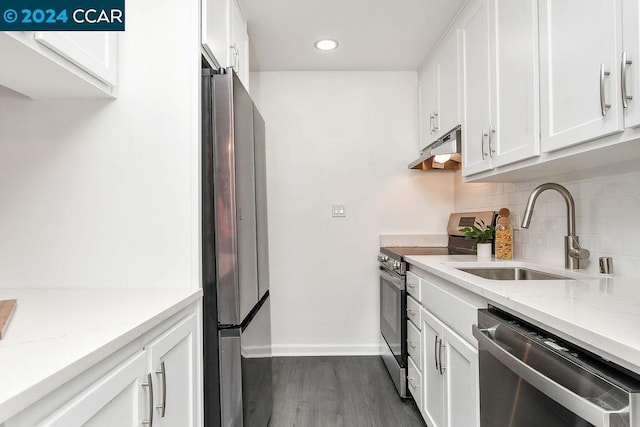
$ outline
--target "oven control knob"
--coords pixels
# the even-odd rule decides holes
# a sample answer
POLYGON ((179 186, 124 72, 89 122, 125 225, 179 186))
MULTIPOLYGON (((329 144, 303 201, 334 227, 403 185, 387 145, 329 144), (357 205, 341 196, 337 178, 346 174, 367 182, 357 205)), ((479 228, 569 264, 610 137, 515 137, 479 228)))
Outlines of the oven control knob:
POLYGON ((398 261, 394 261, 392 267, 395 270, 399 270, 401 266, 400 262, 398 261))
POLYGON ((378 258, 379 261, 384 263, 388 261, 389 259, 389 257, 385 255, 379 255, 378 258))

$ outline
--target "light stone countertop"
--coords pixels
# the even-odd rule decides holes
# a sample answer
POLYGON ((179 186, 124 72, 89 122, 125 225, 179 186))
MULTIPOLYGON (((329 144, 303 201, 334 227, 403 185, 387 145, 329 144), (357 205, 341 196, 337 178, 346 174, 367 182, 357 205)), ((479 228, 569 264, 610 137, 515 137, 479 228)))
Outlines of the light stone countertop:
POLYGON ((92 366, 102 360, 201 298, 202 289, 160 289, 90 288, 62 289, 42 288, 22 289, 0 288, 0 299, 17 299, 17 307, 4 339, 0 341, 0 424, 92 366))
POLYGON ((485 298, 494 305, 597 354, 628 369, 640 374, 640 280, 632 278, 599 276, 588 275, 567 270, 521 261, 478 260, 475 256, 456 255, 444 256, 412 256, 406 258, 411 265, 427 271, 485 298), (558 280, 502 281, 485 279, 456 269, 456 267, 497 267, 501 266, 525 267, 573 278, 575 280, 558 280))

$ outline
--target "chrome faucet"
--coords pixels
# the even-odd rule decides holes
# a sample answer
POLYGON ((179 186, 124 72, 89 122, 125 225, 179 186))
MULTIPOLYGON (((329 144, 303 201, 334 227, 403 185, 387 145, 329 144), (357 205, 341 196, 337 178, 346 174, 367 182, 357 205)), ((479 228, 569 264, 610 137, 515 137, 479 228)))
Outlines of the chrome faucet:
POLYGON ((588 259, 590 255, 589 251, 580 247, 575 231, 575 205, 573 197, 565 187, 555 183, 546 183, 539 186, 532 191, 528 199, 524 214, 523 220, 521 225, 523 229, 528 229, 530 224, 536 199, 544 190, 556 190, 564 199, 567 205, 567 236, 565 236, 565 268, 580 269, 580 260, 584 259, 588 259))

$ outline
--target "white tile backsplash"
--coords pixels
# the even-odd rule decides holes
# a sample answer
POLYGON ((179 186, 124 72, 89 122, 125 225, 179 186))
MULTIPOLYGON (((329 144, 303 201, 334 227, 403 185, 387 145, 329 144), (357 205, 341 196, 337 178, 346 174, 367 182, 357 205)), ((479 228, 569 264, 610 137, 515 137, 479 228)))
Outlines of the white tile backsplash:
POLYGON ((536 203, 531 225, 528 230, 520 229, 520 223, 528 197, 532 189, 545 182, 556 182, 568 188, 576 202, 576 229, 582 245, 592 252, 586 269, 588 273, 598 274, 598 258, 602 256, 613 256, 615 275, 640 278, 640 164, 640 160, 614 164, 607 167, 553 176, 545 179, 511 183, 463 183, 461 175, 457 173, 455 185, 456 199, 455 211, 498 210, 503 207, 509 207, 514 228, 514 253, 516 257, 564 267, 564 239, 567 229, 567 210, 565 202, 557 192, 548 191, 542 192, 536 203))

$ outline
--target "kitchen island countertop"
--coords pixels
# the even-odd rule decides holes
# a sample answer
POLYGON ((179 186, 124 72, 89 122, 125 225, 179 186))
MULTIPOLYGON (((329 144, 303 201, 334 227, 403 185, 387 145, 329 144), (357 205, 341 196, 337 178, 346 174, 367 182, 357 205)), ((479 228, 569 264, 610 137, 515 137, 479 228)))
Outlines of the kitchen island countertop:
POLYGON ((476 256, 460 255, 414 256, 407 257, 411 269, 420 269, 438 276, 486 299, 492 304, 597 354, 621 366, 640 374, 640 280, 624 277, 587 275, 579 272, 522 261, 478 260, 476 256), (526 267, 573 278, 572 280, 489 280, 456 269, 476 267, 526 267))
POLYGON ((0 343, 0 424, 108 356, 198 300, 202 294, 201 289, 111 288, 0 288, 0 299, 17 299, 17 308, 7 330, 6 336, 0 343))

